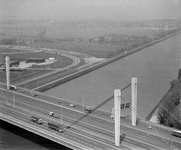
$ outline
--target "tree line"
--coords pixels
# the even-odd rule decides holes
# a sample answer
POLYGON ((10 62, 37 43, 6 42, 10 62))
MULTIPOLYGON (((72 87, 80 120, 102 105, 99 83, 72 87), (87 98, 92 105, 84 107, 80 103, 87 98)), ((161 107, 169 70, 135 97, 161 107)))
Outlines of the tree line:
POLYGON ((163 100, 163 102, 160 106, 158 111, 158 115, 157 117, 160 123, 161 124, 167 126, 176 128, 181 130, 181 69, 179 69, 178 75, 178 79, 175 79, 170 82, 170 89, 166 95, 163 100))

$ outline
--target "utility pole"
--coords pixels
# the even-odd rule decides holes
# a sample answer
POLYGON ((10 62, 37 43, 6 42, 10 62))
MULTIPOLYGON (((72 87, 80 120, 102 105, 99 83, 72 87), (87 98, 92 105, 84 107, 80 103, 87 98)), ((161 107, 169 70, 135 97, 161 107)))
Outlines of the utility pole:
POLYGON ((132 112, 131 110, 132 114, 132 126, 136 126, 136 122, 137 108, 137 78, 132 78, 131 83, 131 89, 132 95, 131 93, 132 101, 132 110, 131 108, 132 112))
POLYGON ((63 124, 63 119, 62 116, 63 118, 62 111, 62 100, 61 102, 61 127, 63 124))
POLYGON ((14 110, 15 108, 15 92, 13 92, 13 96, 14 106, 14 110))
POLYGON ((9 62, 9 57, 7 56, 5 57, 6 67, 6 77, 7 89, 10 89, 10 75, 9 62))
POLYGON ((82 95, 82 101, 83 105, 82 103, 83 107, 83 112, 85 109, 85 103, 84 96, 84 92, 82 95))
POLYGON ((114 118, 115 128, 115 144, 116 146, 120 146, 120 124, 121 110, 121 90, 119 89, 115 89, 114 92, 114 107, 115 113, 113 114, 115 114, 114 118))

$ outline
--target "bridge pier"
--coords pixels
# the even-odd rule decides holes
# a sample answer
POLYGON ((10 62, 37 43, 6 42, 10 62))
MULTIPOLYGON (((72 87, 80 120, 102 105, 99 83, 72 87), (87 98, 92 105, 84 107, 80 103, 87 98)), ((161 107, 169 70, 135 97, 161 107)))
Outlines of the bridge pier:
POLYGON ((115 144, 116 146, 120 146, 120 124, 121 110, 121 90, 119 89, 115 89, 114 92, 114 107, 115 113, 113 114, 115 114, 114 118, 115 124, 115 144))
POLYGON ((131 107, 132 105, 131 109, 132 108, 131 110, 132 118, 132 126, 136 126, 136 122, 137 108, 137 78, 132 78, 131 83, 131 94, 132 92, 131 96, 132 102, 131 107))
POLYGON ((9 63, 9 57, 7 56, 5 57, 6 67, 6 77, 7 89, 10 89, 10 76, 9 63))

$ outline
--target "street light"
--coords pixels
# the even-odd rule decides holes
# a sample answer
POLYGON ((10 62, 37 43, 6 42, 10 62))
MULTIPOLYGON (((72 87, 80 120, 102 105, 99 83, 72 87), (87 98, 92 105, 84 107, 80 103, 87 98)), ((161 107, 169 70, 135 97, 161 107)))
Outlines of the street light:
POLYGON ((14 106, 14 110, 15 108, 15 92, 13 92, 13 96, 14 106))
POLYGON ((62 100, 61 102, 61 127, 63 124, 63 119, 62 116, 63 118, 62 111, 62 100))

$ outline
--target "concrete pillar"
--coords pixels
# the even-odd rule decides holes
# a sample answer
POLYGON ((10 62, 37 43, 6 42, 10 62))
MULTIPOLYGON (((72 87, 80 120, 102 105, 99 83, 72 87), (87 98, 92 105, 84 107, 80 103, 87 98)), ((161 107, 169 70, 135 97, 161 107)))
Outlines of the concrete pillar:
POLYGON ((137 78, 132 78, 131 83, 131 91, 132 95, 131 93, 132 101, 132 107, 131 111, 132 115, 132 126, 136 126, 136 122, 137 108, 137 78))
POLYGON ((10 89, 10 75, 9 62, 9 57, 7 56, 5 57, 6 67, 6 77, 7 89, 10 89))
POLYGON ((121 90, 119 89, 115 89, 114 92, 114 105, 115 111, 114 115, 115 114, 114 118, 115 124, 115 145, 118 146, 120 145, 120 124, 121 110, 121 90))

